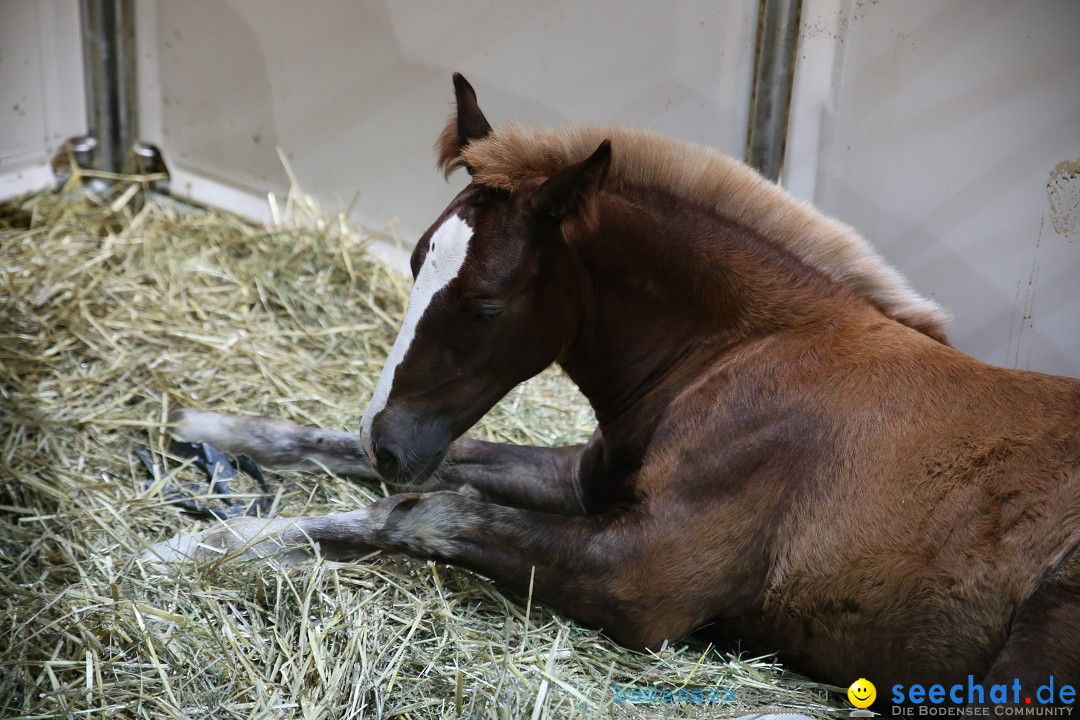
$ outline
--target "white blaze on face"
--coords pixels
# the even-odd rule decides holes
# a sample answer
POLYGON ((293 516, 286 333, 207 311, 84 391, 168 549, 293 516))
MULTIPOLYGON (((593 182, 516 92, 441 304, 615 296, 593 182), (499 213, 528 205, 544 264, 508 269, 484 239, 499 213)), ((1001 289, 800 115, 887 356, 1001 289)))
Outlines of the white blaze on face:
POLYGON ((464 262, 473 230, 459 215, 452 215, 433 234, 429 242, 428 251, 411 291, 403 324, 385 363, 371 400, 361 422, 362 444, 374 463, 370 436, 372 423, 376 415, 384 409, 392 389, 396 369, 406 355, 414 338, 418 326, 434 296, 456 278, 464 262))

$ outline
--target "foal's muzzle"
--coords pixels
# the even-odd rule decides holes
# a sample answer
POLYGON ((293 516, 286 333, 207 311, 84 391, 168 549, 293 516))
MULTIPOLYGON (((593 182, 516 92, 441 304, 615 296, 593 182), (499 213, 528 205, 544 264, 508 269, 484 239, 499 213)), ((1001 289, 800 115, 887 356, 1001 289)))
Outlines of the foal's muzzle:
POLYGON ((433 474, 446 456, 450 439, 436 424, 422 422, 407 415, 396 414, 391 411, 383 411, 374 420, 367 440, 371 444, 369 449, 374 468, 381 478, 391 485, 412 486, 421 484, 433 474))

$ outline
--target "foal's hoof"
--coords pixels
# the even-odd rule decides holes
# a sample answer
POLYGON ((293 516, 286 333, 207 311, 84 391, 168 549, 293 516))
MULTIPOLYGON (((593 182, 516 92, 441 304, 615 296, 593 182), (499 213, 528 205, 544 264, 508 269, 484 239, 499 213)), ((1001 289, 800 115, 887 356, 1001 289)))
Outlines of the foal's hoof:
POLYGON ((247 517, 236 517, 201 532, 179 535, 169 540, 156 543, 140 553, 140 560, 151 565, 166 566, 189 563, 196 564, 235 559, 261 559, 270 560, 285 566, 292 565, 312 557, 312 545, 306 539, 287 532, 297 522, 297 518, 268 519, 247 517))

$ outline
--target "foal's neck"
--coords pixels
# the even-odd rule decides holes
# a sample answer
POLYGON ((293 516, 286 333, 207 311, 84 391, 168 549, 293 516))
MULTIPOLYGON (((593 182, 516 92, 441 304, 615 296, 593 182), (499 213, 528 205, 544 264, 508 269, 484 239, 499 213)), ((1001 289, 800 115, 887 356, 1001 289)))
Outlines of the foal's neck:
POLYGON ((623 465, 639 462, 668 404, 692 380, 716 365, 729 350, 756 338, 808 329, 817 323, 830 323, 852 306, 863 307, 867 304, 780 248, 759 237, 745 227, 675 199, 631 191, 618 194, 605 193, 599 207, 597 229, 574 238, 571 243, 592 282, 585 296, 578 336, 560 363, 590 401, 597 415, 606 448, 623 465))

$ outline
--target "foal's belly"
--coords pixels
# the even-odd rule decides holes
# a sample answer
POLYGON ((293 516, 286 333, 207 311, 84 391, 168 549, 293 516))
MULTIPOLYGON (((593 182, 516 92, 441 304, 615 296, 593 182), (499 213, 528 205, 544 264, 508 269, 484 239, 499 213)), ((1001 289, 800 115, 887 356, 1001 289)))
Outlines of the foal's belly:
MULTIPOLYGON (((889 684, 966 682, 969 674, 979 680, 990 668, 1004 644, 1017 609, 1061 558, 1077 547, 1080 534, 1080 492, 1076 492, 1070 504, 1055 493, 1017 502, 1030 513, 998 511, 992 520, 977 502, 959 503, 933 520, 900 515, 895 527, 870 534, 842 536, 834 548, 815 547, 788 566, 766 595, 759 613, 746 616, 740 626, 745 650, 779 651, 781 660, 817 679, 844 686, 861 677, 889 684), (832 558, 831 566, 825 566, 823 558, 832 558)), ((1075 473, 1072 478, 1058 478, 1059 489, 1071 492, 1078 479, 1075 473)))
MULTIPOLYGON (((745 568, 755 553, 769 557, 761 595, 712 625, 714 639, 754 653, 779 652, 780 661, 819 680, 846 686, 860 677, 889 684, 982 678, 999 654, 1017 609, 1058 560, 1080 543, 1080 382, 990 368, 952 354, 947 378, 925 375, 910 403, 881 403, 898 391, 873 374, 859 379, 867 387, 842 407, 820 407, 792 417, 774 394, 754 417, 734 420, 715 408, 700 425, 725 429, 707 442, 692 434, 679 439, 681 452, 670 467, 687 470, 681 478, 703 507, 716 505, 703 513, 724 521, 709 524, 714 545, 704 552, 730 559, 730 570, 745 568), (715 488, 697 479, 715 476, 715 488), (730 529, 720 536, 717 525, 730 529)), ((716 586, 732 585, 719 571, 716 586)))
MULTIPOLYGON (((743 649, 754 651, 777 651, 780 661, 818 680, 846 687, 862 676, 871 679, 880 689, 896 683, 939 682, 953 678, 966 680, 968 673, 980 678, 989 670, 1004 641, 1008 625, 1006 607, 1009 603, 997 598, 988 598, 987 606, 975 609, 968 602, 951 602, 941 594, 903 595, 895 586, 879 596, 856 592, 847 595, 827 591, 799 598, 799 602, 778 601, 759 615, 742 624, 743 649)), ((843 578, 836 578, 838 587, 843 587, 843 578)))

